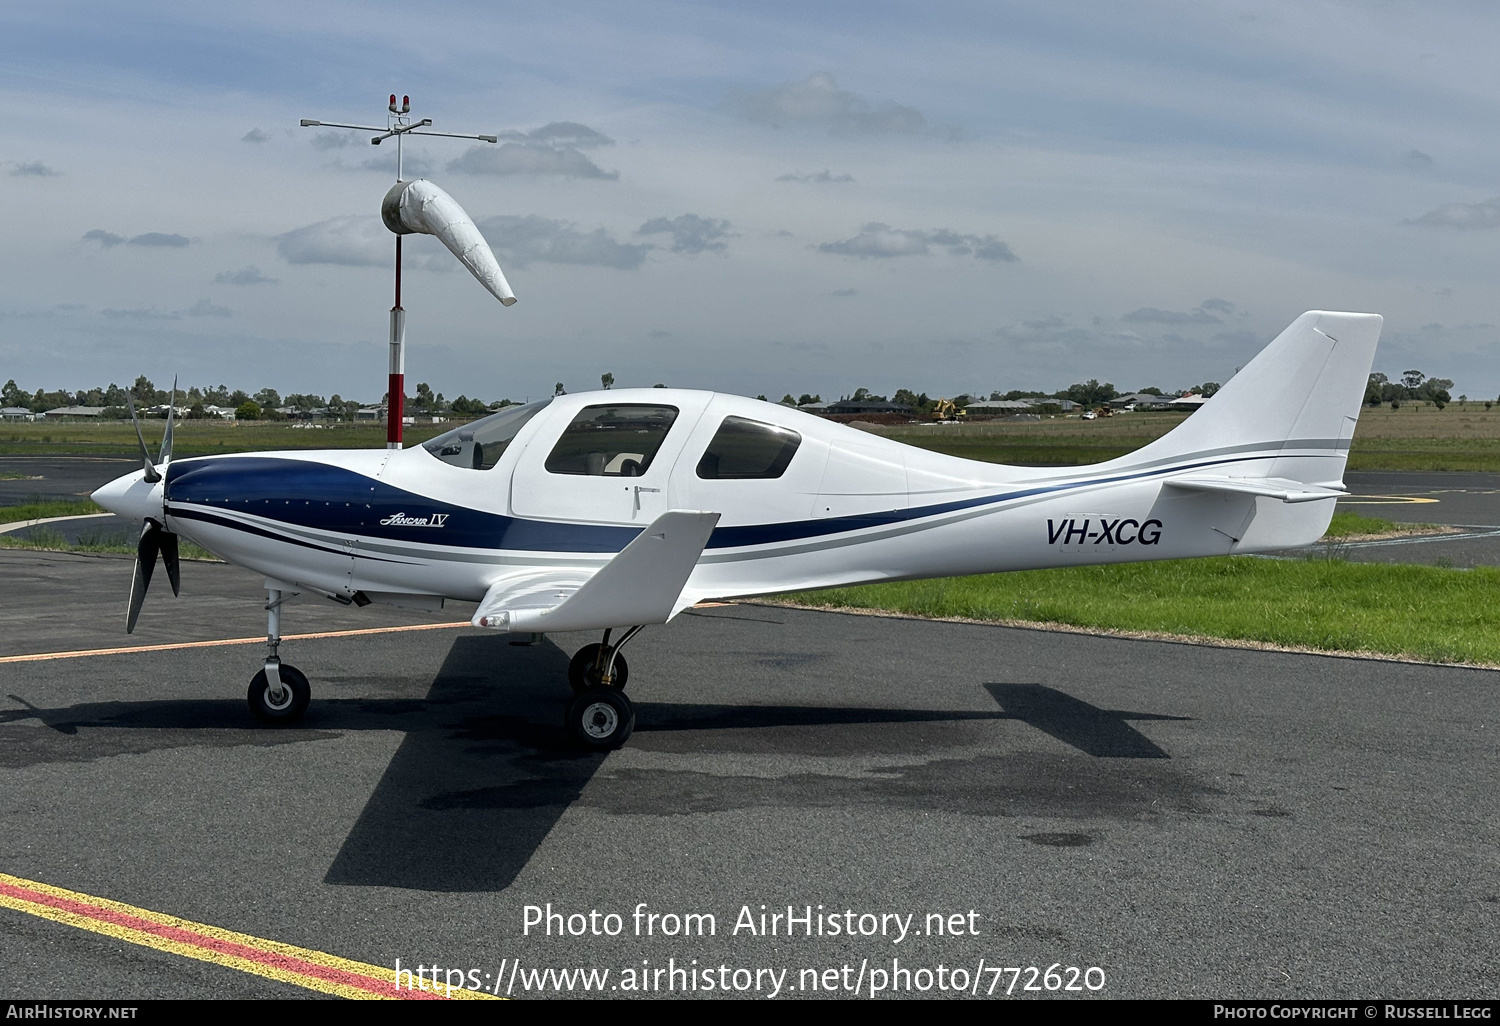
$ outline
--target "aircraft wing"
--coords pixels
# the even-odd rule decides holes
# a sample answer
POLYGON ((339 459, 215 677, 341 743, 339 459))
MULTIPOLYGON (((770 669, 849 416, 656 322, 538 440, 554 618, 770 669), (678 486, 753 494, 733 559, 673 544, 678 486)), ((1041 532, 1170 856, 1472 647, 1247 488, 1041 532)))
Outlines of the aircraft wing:
POLYGON ((1348 494, 1347 490, 1316 485, 1280 478, 1234 478, 1201 476, 1197 477, 1189 476, 1168 479, 1164 482, 1167 486, 1192 491, 1236 493, 1262 496, 1279 499, 1284 502, 1295 503, 1342 497, 1348 494))
POLYGON ((673 510, 657 518, 608 563, 595 572, 572 570, 523 571, 493 582, 472 618, 473 625, 515 632, 575 631, 665 623, 691 602, 682 599, 683 590, 721 514, 714 512, 673 510))

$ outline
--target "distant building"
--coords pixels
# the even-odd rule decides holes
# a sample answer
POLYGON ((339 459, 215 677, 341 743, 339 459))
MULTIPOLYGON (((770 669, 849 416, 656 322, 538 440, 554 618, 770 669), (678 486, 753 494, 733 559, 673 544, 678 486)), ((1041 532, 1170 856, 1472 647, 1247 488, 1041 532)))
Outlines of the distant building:
POLYGON ((911 408, 906 405, 883 401, 862 401, 842 400, 837 402, 829 403, 822 412, 834 415, 911 414, 911 408))
POLYGON ((6 407, 0 409, 0 420, 11 421, 34 421, 37 417, 29 408, 23 407, 6 407))
POLYGON ((101 417, 105 407, 69 406, 46 411, 41 415, 47 419, 84 418, 97 419, 101 417))

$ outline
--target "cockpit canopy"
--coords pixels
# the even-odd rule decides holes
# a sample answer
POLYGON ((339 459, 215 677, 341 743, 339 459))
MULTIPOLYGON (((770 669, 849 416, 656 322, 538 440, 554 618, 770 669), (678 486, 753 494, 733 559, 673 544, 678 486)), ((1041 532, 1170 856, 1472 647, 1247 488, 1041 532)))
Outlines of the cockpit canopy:
POLYGON ((461 426, 423 443, 425 449, 440 460, 465 469, 488 470, 495 466, 509 444, 533 417, 553 401, 549 398, 535 403, 509 407, 487 417, 461 426))

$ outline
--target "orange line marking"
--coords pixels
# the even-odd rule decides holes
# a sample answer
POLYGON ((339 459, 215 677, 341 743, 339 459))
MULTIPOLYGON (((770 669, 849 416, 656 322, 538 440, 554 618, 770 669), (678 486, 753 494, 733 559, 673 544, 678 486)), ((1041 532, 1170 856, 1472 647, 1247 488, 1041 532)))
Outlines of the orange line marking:
MULTIPOLYGON (((140 646, 30 654, 0 657, 0 664, 4 664, 88 657, 104 655, 125 654, 266 643, 266 637, 254 637, 140 646)), ((283 635, 282 641, 319 639, 456 628, 471 626, 469 621, 429 624, 283 635)))

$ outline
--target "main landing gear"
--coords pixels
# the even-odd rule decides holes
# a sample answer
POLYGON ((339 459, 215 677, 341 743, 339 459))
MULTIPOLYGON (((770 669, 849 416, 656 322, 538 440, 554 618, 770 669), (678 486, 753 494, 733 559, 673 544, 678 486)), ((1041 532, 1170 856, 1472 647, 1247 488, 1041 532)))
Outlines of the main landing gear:
POLYGON ((624 693, 629 668, 619 650, 642 630, 642 626, 634 626, 626 630, 618 641, 610 645, 611 630, 605 630, 601 643, 587 645, 571 659, 568 670, 569 682, 576 696, 568 708, 565 718, 565 727, 587 749, 606 752, 621 747, 632 733, 635 723, 633 705, 624 693))
POLYGON ((252 678, 247 694, 247 700, 253 714, 262 721, 274 725, 287 725, 299 719, 305 712, 310 700, 310 686, 306 677, 294 667, 282 664, 279 658, 280 629, 280 611, 284 598, 284 592, 269 588, 266 608, 268 615, 267 653, 263 669, 252 678))

